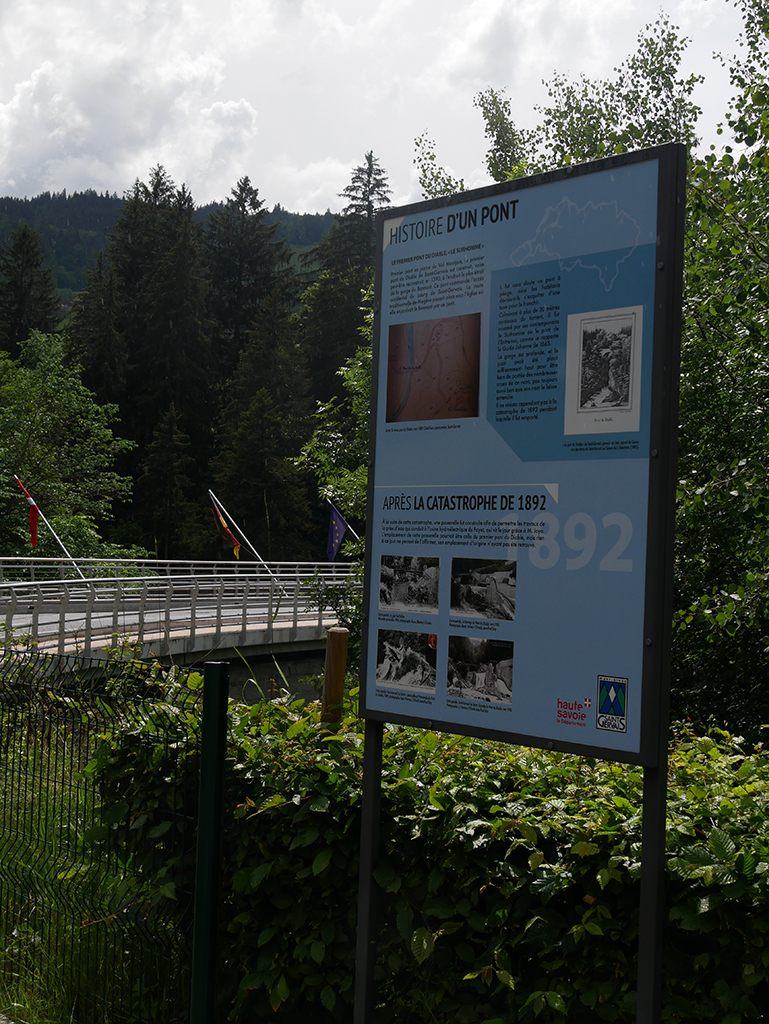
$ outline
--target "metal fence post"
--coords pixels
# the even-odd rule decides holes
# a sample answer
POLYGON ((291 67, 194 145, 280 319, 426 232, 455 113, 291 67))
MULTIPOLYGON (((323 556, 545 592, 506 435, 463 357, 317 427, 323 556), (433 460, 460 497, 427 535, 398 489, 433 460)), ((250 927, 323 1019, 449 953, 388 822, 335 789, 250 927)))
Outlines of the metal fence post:
POLYGON ((190 1024, 211 1024, 215 1019, 217 984, 218 923, 221 881, 222 829, 229 665, 221 662, 206 662, 204 668, 204 682, 195 892, 191 992, 190 1024))
POLYGON ((382 760, 384 723, 367 719, 365 723, 365 734, 361 820, 361 834, 354 998, 353 1024, 369 1024, 373 1016, 375 1000, 374 969, 376 958, 376 936, 377 886, 373 875, 379 854, 382 760))

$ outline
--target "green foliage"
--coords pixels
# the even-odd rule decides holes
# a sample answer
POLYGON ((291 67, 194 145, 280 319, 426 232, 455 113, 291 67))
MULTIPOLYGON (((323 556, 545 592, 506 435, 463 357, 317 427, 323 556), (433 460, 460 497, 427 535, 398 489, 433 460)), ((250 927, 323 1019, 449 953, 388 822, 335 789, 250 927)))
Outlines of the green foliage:
MULTIPOLYGON (((384 734, 381 856, 375 875, 380 897, 376 1022, 582 1021, 633 1021, 640 864, 642 770, 633 767, 390 726, 384 734)), ((227 767, 222 927, 223 1009, 233 1020, 344 1021, 350 1018, 353 986, 363 726, 354 716, 332 730, 320 723, 319 707, 285 698, 247 708, 231 705, 227 767)), ((674 742, 671 761, 667 839, 669 912, 665 946, 664 1021, 690 1022, 759 1019, 767 1003, 769 831, 764 807, 769 796, 769 764, 763 751, 748 752, 739 739, 720 731, 702 737, 684 729, 674 742)), ((157 841, 168 842, 168 872, 157 878, 158 886, 185 886, 191 867, 174 860, 173 840, 161 839, 164 760, 159 752, 141 757, 106 738, 99 763, 106 806, 120 807, 119 820, 136 821, 130 856, 141 859, 157 841)))
POLYGON ((703 80, 699 75, 681 76, 681 65, 688 40, 681 37, 666 15, 661 13, 656 23, 647 25, 639 35, 636 50, 614 70, 614 77, 606 80, 593 80, 583 76, 575 83, 557 72, 547 86, 550 104, 537 109, 543 120, 528 140, 536 169, 547 169, 575 162, 581 162, 620 152, 673 142, 683 142, 692 148, 697 142, 695 127, 701 109, 691 100, 696 85, 703 80))
MULTIPOLYGON (((310 440, 303 446, 299 463, 308 467, 315 473, 322 496, 332 501, 347 518, 351 517, 358 521, 365 521, 366 509, 369 419, 372 363, 371 330, 373 316, 372 305, 373 294, 370 289, 366 298, 366 321, 361 332, 365 342, 338 372, 344 392, 344 400, 333 399, 328 403, 319 405, 315 415, 317 425, 310 440)), ((348 538, 343 549, 346 554, 362 557, 362 545, 348 538)))
MULTIPOLYGON (((119 457, 133 446, 113 434, 118 412, 113 405, 98 406, 80 379, 79 367, 66 365, 61 338, 34 332, 24 344, 18 361, 0 357, 0 462, 6 471, 0 482, 0 552, 11 555, 29 554, 28 506, 11 474, 18 474, 73 554, 83 556, 98 554, 100 542, 95 522, 110 517, 114 501, 130 494, 130 481, 114 468, 119 457)), ((60 550, 41 521, 38 552, 45 555, 60 555, 60 550)))
POLYGON ((210 213, 205 226, 204 242, 210 281, 208 308, 213 323, 216 347, 215 356, 218 372, 227 377, 233 372, 249 331, 262 303, 276 288, 289 286, 290 281, 286 269, 290 257, 285 244, 276 240, 277 223, 267 224, 267 211, 247 176, 239 180, 224 205, 210 213))
POLYGON ((527 143, 526 135, 515 128, 511 115, 510 101, 503 91, 489 87, 475 96, 473 102, 475 107, 481 111, 485 124, 485 134, 491 143, 486 159, 487 170, 494 181, 504 181, 523 176, 526 172, 525 150, 527 143))
POLYGON ((55 330, 60 318, 57 295, 50 268, 47 264, 45 251, 38 233, 26 223, 11 233, 10 239, 0 250, 0 346, 8 350, 12 356, 18 356, 23 343, 35 329, 44 333, 55 330))
MULTIPOLYGON (((364 298, 364 322, 359 334, 364 342, 338 372, 343 388, 344 398, 319 405, 316 415, 317 425, 310 439, 303 447, 297 464, 308 468, 315 474, 321 496, 333 502, 346 519, 358 526, 366 521, 369 423, 372 362, 373 291, 370 287, 364 298)), ((355 669, 360 659, 363 606, 363 567, 364 539, 355 540, 348 532, 342 546, 342 555, 359 560, 343 586, 329 586, 319 579, 310 584, 310 595, 319 608, 333 610, 340 625, 349 630, 348 664, 355 669)))
MULTIPOLYGON (((217 537, 211 525, 207 488, 216 485, 238 522, 264 557, 295 559, 318 556, 308 505, 306 474, 292 463, 310 429, 306 352, 313 352, 312 385, 319 387, 350 352, 345 345, 345 327, 355 334, 360 317, 361 270, 354 268, 343 282, 321 280, 317 306, 310 292, 300 325, 291 306, 295 299, 294 272, 289 266, 289 254, 248 177, 241 178, 225 203, 197 212, 187 187, 177 187, 163 167, 153 168, 147 182, 136 181, 119 211, 105 250, 76 304, 67 330, 68 354, 84 365, 86 380, 101 400, 115 400, 136 453, 124 463, 138 484, 132 506, 124 509, 115 537, 179 557, 212 557, 217 537), (175 426, 166 420, 173 407, 175 426)), ((343 223, 367 223, 366 215, 349 213, 343 223)), ((372 196, 379 187, 374 174, 372 196)))
POLYGON ((319 275, 302 295, 301 334, 309 371, 312 394, 323 403, 343 395, 338 370, 355 352, 364 323, 363 295, 373 283, 375 214, 386 207, 390 194, 386 176, 373 153, 368 152, 364 164, 355 168, 350 183, 340 195, 348 202, 323 242, 308 254, 305 264, 319 275))
POLYGON ((387 176, 373 152, 365 153, 363 164, 354 168, 349 183, 339 196, 347 202, 341 214, 337 215, 335 224, 312 253, 312 259, 324 270, 343 275, 355 270, 359 273, 373 270, 375 254, 375 219, 377 212, 387 206, 391 192, 387 180, 387 176))
POLYGON ((218 433, 219 452, 215 472, 217 492, 263 558, 290 560, 314 556, 313 547, 308 539, 309 503, 309 476, 294 460, 310 430, 311 418, 302 350, 299 345, 297 320, 284 303, 277 288, 264 302, 252 325, 236 371, 224 391, 218 433))
MULTIPOLYGON (((435 142, 425 133, 415 139, 415 152, 414 163, 418 169, 418 180, 424 196, 429 199, 444 195, 451 195, 465 190, 464 180, 455 178, 447 171, 438 164, 435 152, 435 142)), ((486 133, 496 135, 496 131, 492 128, 486 133)))
POLYGON ((717 721, 754 736, 769 717, 769 698, 765 686, 769 640, 769 558, 767 448, 769 383, 767 322, 769 253, 766 243, 766 213, 769 196, 769 171, 761 132, 767 109, 765 82, 769 24, 764 3, 748 0, 739 4, 745 18, 744 56, 729 69, 737 93, 728 120, 738 142, 754 147, 735 156, 728 145, 719 156, 714 149, 690 165, 684 299, 676 575, 678 609, 674 622, 676 687, 673 695, 677 713, 701 722, 717 721))
MULTIPOLYGON (((506 181, 527 174, 668 142, 682 142, 693 147, 697 142, 695 128, 700 110, 691 97, 702 76, 681 74, 681 65, 688 40, 682 37, 663 12, 654 24, 648 24, 638 37, 636 50, 606 79, 591 79, 583 75, 576 81, 557 71, 546 84, 549 103, 535 109, 542 120, 532 131, 516 128, 509 98, 504 89, 487 88, 474 96, 473 104, 480 110, 489 147, 486 157, 487 170, 494 181, 506 181)), ((419 184, 426 198, 464 191, 464 180, 455 178, 437 163, 434 143, 425 132, 415 140, 415 163, 419 170, 419 184)))
POLYGON ((85 271, 104 244, 105 233, 112 225, 121 201, 116 194, 100 194, 91 188, 80 192, 45 192, 31 198, 17 198, 5 197, 0 200, 0 238, 6 239, 13 230, 24 224, 32 225, 40 236, 50 260, 56 285, 59 290, 62 302, 70 303, 72 293, 80 290, 85 285, 85 271))
POLYGON ((196 507, 187 498, 191 482, 187 473, 195 461, 189 452, 190 444, 189 437, 182 429, 180 418, 172 401, 167 413, 159 422, 155 430, 152 443, 147 446, 142 464, 142 473, 137 483, 137 491, 147 518, 147 532, 154 540, 153 548, 156 556, 165 559, 183 555, 195 530, 196 507))
POLYGON ((112 402, 120 398, 124 391, 128 369, 128 355, 124 337, 118 325, 120 314, 117 284, 114 270, 106 264, 103 254, 99 252, 94 270, 87 273, 87 287, 76 297, 71 315, 66 324, 65 335, 69 359, 82 366, 84 383, 93 391, 100 403, 112 402))

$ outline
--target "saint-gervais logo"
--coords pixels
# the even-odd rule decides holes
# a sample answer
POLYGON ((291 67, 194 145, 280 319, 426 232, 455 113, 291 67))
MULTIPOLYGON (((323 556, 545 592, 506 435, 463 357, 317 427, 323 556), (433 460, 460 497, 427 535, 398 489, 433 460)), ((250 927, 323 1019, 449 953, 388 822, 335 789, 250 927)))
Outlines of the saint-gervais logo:
POLYGON ((592 706, 592 698, 586 697, 580 700, 567 701, 557 697, 557 720, 559 724, 575 725, 581 727, 585 727, 587 720, 587 712, 592 706))
POLYGON ((598 695, 596 716, 596 727, 601 730, 625 733, 627 729, 627 699, 628 679, 624 677, 604 676, 598 675, 598 695))

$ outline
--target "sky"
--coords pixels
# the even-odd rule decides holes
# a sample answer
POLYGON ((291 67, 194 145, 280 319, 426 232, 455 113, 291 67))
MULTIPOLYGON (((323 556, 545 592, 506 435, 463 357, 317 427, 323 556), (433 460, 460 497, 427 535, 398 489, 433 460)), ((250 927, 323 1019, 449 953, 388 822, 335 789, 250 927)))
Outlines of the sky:
POLYGON ((663 10, 690 40, 683 69, 706 76, 694 97, 704 110, 699 129, 705 145, 720 141, 715 132, 731 93, 727 75, 712 53, 735 54, 742 21, 736 6, 722 0, 556 0, 120 0, 3 0, 0 16, 0 195, 30 197, 47 190, 123 192, 161 163, 178 184, 186 183, 198 205, 225 198, 241 176, 248 175, 264 203, 298 212, 338 211, 343 204, 337 197, 370 149, 387 172, 395 205, 422 199, 413 162, 415 138, 425 132, 435 141, 437 160, 472 187, 488 183, 482 120, 472 96, 489 86, 508 89, 515 123, 527 128, 537 124, 535 105, 547 102, 544 81, 558 73, 604 77, 633 51, 639 32, 663 10))

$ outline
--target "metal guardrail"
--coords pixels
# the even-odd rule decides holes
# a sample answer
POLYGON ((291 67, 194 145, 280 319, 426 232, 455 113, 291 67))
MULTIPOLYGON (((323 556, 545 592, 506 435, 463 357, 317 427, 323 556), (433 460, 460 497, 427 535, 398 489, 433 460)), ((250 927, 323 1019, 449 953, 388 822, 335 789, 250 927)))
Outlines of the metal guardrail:
POLYGON ((265 572, 277 575, 294 573, 297 568, 306 575, 313 575, 315 571, 347 574, 350 567, 344 563, 266 562, 241 560, 207 561, 142 559, 69 559, 61 557, 2 557, 0 561, 0 584, 50 580, 81 579, 81 574, 85 579, 146 576, 249 576, 265 572))
POLYGON ((122 643, 146 643, 184 637, 186 650, 194 650, 197 635, 204 634, 210 647, 218 647, 224 634, 233 634, 234 643, 244 643, 246 635, 263 629, 265 642, 270 642, 274 628, 289 626, 295 634, 299 625, 329 625, 311 598, 308 583, 317 578, 327 587, 344 586, 350 572, 350 565, 322 563, 253 563, 125 562, 90 560, 77 562, 81 572, 92 574, 81 580, 71 564, 61 559, 4 559, 0 561, 0 625, 7 639, 62 653, 75 649, 84 655, 122 643))

